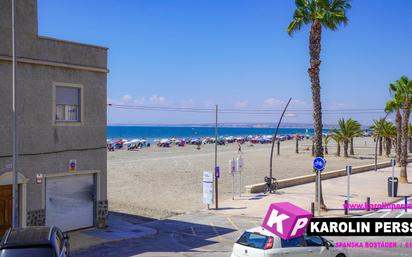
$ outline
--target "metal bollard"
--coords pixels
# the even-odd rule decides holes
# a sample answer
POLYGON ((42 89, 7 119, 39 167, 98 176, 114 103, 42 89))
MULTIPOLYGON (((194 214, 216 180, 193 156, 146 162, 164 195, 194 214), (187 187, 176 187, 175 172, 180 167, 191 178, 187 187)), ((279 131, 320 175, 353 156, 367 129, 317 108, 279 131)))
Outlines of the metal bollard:
POLYGON ((366 199, 367 211, 370 211, 370 197, 367 197, 366 199))
POLYGON ((344 209, 344 215, 348 215, 348 211, 349 205, 348 207, 348 202, 346 199, 344 202, 344 207, 347 207, 345 208, 344 209))
POLYGON ((314 202, 311 202, 311 210, 312 216, 315 216, 315 206, 314 202))

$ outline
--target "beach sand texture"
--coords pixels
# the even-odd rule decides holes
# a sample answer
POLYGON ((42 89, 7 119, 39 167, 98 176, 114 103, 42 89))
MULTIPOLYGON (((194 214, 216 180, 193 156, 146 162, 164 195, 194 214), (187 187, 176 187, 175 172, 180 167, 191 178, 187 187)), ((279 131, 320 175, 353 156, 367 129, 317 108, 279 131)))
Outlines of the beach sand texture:
MULTIPOLYGON (((115 152, 108 152, 108 195, 110 210, 118 212, 157 218, 162 218, 181 213, 193 212, 206 207, 202 202, 202 177, 203 171, 214 171, 214 145, 202 145, 201 150, 196 150, 196 146, 188 145, 184 147, 161 148, 154 146, 137 151, 116 150, 115 152)), ((279 179, 295 177, 312 173, 312 160, 311 151, 303 151, 307 147, 311 148, 311 140, 300 141, 299 148, 299 154, 295 154, 295 140, 281 142, 280 155, 276 156, 276 144, 275 146, 273 166, 273 176, 279 179)), ((244 171, 242 175, 242 191, 245 185, 263 182, 263 178, 269 174, 269 168, 270 144, 251 146, 247 143, 242 145, 244 164, 244 171)), ((336 143, 330 142, 329 147, 329 155, 325 156, 327 162, 326 171, 342 169, 347 165, 357 166, 374 163, 374 152, 375 144, 372 138, 355 138, 355 156, 344 158, 342 149, 341 157, 336 157, 336 143)), ((221 177, 219 181, 219 198, 223 200, 232 198, 232 177, 229 172, 229 160, 238 157, 237 143, 218 147, 218 164, 221 168, 221 177)), ((384 156, 378 157, 378 162, 389 159, 384 156)), ((235 183, 237 191, 239 181, 237 177, 235 183)))

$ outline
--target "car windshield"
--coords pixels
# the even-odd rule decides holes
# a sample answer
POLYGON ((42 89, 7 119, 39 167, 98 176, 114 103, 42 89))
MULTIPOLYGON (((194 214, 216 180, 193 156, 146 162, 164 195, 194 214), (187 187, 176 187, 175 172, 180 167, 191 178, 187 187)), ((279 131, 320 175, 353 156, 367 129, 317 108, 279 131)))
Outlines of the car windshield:
POLYGON ((18 248, 2 249, 0 252, 0 257, 56 257, 55 251, 51 248, 46 246, 42 247, 38 247, 18 248))
POLYGON ((245 233, 241 236, 237 242, 239 244, 246 246, 260 249, 264 249, 264 247, 267 241, 268 238, 269 237, 261 234, 249 232, 243 232, 245 233))

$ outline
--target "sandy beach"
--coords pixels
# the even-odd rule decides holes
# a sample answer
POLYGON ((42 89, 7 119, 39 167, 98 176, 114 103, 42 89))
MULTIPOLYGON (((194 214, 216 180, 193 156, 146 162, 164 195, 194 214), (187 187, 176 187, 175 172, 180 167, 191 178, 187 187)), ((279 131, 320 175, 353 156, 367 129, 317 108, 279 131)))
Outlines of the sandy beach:
MULTIPOLYGON (((164 218, 174 214, 192 212, 206 207, 202 202, 202 171, 214 171, 214 145, 202 145, 201 150, 196 150, 196 146, 189 145, 182 147, 161 148, 154 146, 137 151, 117 150, 113 152, 108 152, 108 195, 110 210, 137 215, 159 218, 164 218)), ((274 158, 273 175, 278 179, 289 178, 312 173, 312 160, 311 151, 304 151, 305 148, 311 147, 311 140, 300 141, 299 148, 300 154, 295 154, 295 140, 281 142, 280 155, 276 156, 276 145, 274 158)), ((242 187, 244 191, 244 185, 263 182, 264 176, 268 175, 269 167, 270 144, 249 146, 249 143, 242 145, 244 164, 244 171, 242 175, 242 187)), ((329 145, 329 155, 325 156, 327 162, 326 171, 341 169, 348 165, 356 166, 374 163, 374 149, 375 145, 372 138, 355 138, 355 156, 347 158, 335 156, 336 152, 336 144, 331 141, 329 145)), ((229 172, 228 161, 238 156, 237 143, 218 147, 218 163, 221 168, 221 177, 219 181, 219 195, 221 200, 230 199, 232 195, 232 177, 229 172)), ((378 156, 378 162, 389 158, 378 156)))

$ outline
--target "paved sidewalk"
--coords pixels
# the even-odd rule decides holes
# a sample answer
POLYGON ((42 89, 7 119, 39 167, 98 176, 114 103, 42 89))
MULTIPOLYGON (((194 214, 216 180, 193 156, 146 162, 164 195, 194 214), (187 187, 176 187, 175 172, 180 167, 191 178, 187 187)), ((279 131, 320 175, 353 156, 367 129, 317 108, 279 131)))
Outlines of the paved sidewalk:
POLYGON ((147 222, 149 220, 147 219, 142 220, 129 215, 120 214, 116 213, 110 213, 108 219, 108 227, 104 229, 100 229, 94 228, 83 230, 76 231, 69 233, 70 237, 70 247, 71 251, 76 251, 80 249, 88 248, 94 246, 106 243, 119 241, 127 239, 133 239, 149 237, 154 235, 158 232, 155 229, 138 225, 141 223, 147 222))
POLYGON ((262 221, 259 219, 240 216, 212 215, 203 212, 201 213, 195 213, 176 216, 161 220, 156 220, 142 224, 143 226, 154 229, 158 232, 155 236, 147 238, 132 239, 103 244, 78 251, 73 251, 71 256, 76 257, 129 257, 133 256, 162 257, 186 257, 190 256, 203 257, 229 257, 232 250, 233 244, 239 237, 244 230, 257 226, 262 221))
MULTIPOLYGON (((258 217, 263 218, 270 203, 287 201, 295 204, 310 211, 311 206, 311 202, 314 202, 315 192, 315 183, 310 183, 297 186, 290 187, 278 190, 276 194, 267 195, 263 194, 244 194, 240 197, 235 197, 235 200, 227 200, 219 203, 219 210, 205 210, 205 212, 233 215, 244 215, 250 217, 258 217)), ((386 168, 376 171, 372 171, 351 175, 350 180, 351 196, 350 203, 365 203, 367 197, 371 197, 371 203, 389 203, 397 201, 412 194, 412 183, 404 184, 399 184, 398 195, 396 198, 388 197, 387 188, 387 178, 391 176, 392 172, 392 168, 386 168)), ((344 200, 346 200, 347 188, 347 176, 322 181, 323 193, 325 203, 330 210, 327 212, 321 212, 321 216, 344 216, 344 211, 335 209, 343 209, 344 200)), ((396 168, 394 176, 398 177, 400 168, 396 168)), ((365 213, 365 211, 350 211, 358 214, 365 213)), ((408 170, 412 170, 412 165, 408 165, 408 170)), ((408 175, 412 177, 412 171, 408 175)), ((411 177, 408 179, 412 181, 411 177)))

